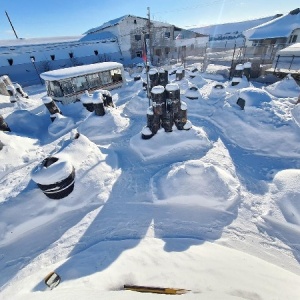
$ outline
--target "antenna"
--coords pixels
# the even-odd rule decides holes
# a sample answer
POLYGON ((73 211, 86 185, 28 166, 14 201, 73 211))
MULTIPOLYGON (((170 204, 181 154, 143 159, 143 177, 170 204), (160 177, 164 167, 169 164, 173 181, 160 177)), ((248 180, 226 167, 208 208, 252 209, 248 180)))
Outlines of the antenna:
POLYGON ((14 32, 16 39, 18 39, 17 33, 16 32, 11 21, 7 12, 5 10, 6 15, 11 26, 14 32))

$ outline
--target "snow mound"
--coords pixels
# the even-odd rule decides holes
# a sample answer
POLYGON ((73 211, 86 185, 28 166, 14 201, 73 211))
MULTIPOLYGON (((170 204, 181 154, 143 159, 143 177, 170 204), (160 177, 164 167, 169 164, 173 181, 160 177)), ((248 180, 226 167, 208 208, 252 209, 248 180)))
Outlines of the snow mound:
POLYGON ((261 89, 252 87, 247 87, 249 88, 244 88, 239 91, 239 97, 245 100, 246 102, 246 106, 250 106, 261 107, 262 104, 266 102, 271 102, 272 100, 271 96, 265 91, 261 89))
POLYGON ((129 115, 146 115, 146 112, 149 105, 149 101, 148 98, 143 98, 138 96, 134 96, 133 98, 128 101, 125 105, 124 111, 129 115))
POLYGON ((273 197, 278 204, 285 219, 289 223, 295 224, 300 226, 300 188, 299 184, 300 178, 300 169, 287 169, 289 170, 284 170, 277 173, 274 178, 273 181, 276 187, 272 194, 273 197))
POLYGON ((161 171, 156 177, 153 182, 155 182, 153 188, 157 203, 172 204, 193 205, 225 210, 235 204, 239 197, 239 191, 240 185, 236 175, 234 167, 228 152, 223 143, 219 139, 203 158, 196 160, 192 160, 172 165, 170 169, 161 171))
POLYGON ((299 104, 297 105, 292 109, 291 110, 291 114, 296 124, 300 127, 300 106, 299 104))
POLYGON ((74 189, 72 193, 61 201, 51 200, 34 184, 29 185, 26 192, 21 193, 14 198, 15 205, 11 206, 9 202, 4 203, 0 212, 0 218, 2 223, 0 235, 2 245, 18 238, 26 233, 39 227, 67 212, 73 211, 85 207, 104 204, 108 198, 113 185, 121 172, 113 166, 108 165, 105 161, 106 156, 101 152, 97 146, 84 136, 80 135, 78 139, 67 139, 63 141, 61 149, 57 153, 51 154, 58 158, 69 162, 76 169, 76 176, 74 189), (22 213, 16 215, 16 211, 22 213), (13 232, 8 228, 14 228, 13 232))
POLYGON ((58 113, 56 115, 55 113, 55 118, 53 122, 49 125, 48 130, 49 135, 50 135, 57 138, 65 134, 71 130, 75 126, 74 122, 71 118, 67 117, 64 116, 58 113))
POLYGON ((241 77, 243 78, 234 78, 226 84, 226 91, 230 93, 233 93, 240 89, 246 88, 250 86, 250 84, 246 77, 244 76, 241 77), (232 82, 236 80, 240 82, 239 83, 235 85, 232 86, 232 82))
POLYGON ((108 139, 116 138, 126 130, 129 125, 130 121, 129 119, 122 116, 122 112, 117 108, 105 108, 106 112, 104 116, 98 116, 93 113, 84 121, 78 126, 78 132, 83 134, 91 140, 96 143, 108 139))
POLYGON ((31 137, 36 137, 40 135, 42 131, 47 131, 46 129, 51 118, 47 118, 47 122, 46 120, 43 116, 39 116, 32 113, 26 110, 16 110, 6 117, 5 120, 12 132, 31 137))
POLYGON ((192 127, 189 131, 181 130, 177 130, 175 126, 173 126, 173 132, 166 132, 161 128, 151 139, 147 140, 142 139, 140 133, 134 136, 130 140, 130 147, 142 157, 146 161, 164 157, 168 156, 172 154, 178 154, 183 155, 195 151, 197 151, 211 148, 211 143, 208 139, 206 134, 202 128, 196 127, 192 127))
POLYGON ((262 87, 272 95, 279 98, 298 97, 300 94, 300 88, 296 82, 290 74, 288 74, 284 79, 273 84, 265 87, 262 87))

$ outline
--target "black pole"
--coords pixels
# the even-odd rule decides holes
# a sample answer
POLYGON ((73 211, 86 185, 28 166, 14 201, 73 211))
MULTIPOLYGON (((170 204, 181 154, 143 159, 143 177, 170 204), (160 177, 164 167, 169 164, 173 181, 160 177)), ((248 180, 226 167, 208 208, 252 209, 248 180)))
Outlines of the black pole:
POLYGON ((291 69, 295 56, 294 54, 292 57, 292 59, 289 67, 289 71, 291 69))
POLYGON ((280 55, 278 55, 276 63, 274 69, 273 74, 277 73, 276 72, 276 70, 280 57, 280 55))
POLYGON ((37 74, 40 81, 43 86, 43 82, 40 77, 39 73, 35 64, 35 62, 34 58, 31 58, 31 62, 32 62, 37 74))
POLYGON ((232 58, 231 67, 230 74, 230 78, 231 78, 233 70, 234 56, 235 56, 236 48, 236 44, 235 42, 234 49, 234 50, 232 58))
POLYGON ((5 10, 6 15, 11 26, 13 30, 16 37, 17 40, 18 38, 18 37, 16 32, 10 19, 7 12, 5 10))

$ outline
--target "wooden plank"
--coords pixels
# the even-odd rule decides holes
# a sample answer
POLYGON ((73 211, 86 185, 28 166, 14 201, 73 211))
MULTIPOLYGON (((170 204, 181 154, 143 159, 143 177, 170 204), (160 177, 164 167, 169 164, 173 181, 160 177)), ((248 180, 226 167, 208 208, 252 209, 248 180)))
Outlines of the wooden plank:
POLYGON ((138 292, 147 293, 167 294, 172 295, 177 295, 184 294, 188 292, 189 291, 185 289, 173 288, 168 288, 154 287, 148 286, 130 285, 124 285, 124 289, 138 292))

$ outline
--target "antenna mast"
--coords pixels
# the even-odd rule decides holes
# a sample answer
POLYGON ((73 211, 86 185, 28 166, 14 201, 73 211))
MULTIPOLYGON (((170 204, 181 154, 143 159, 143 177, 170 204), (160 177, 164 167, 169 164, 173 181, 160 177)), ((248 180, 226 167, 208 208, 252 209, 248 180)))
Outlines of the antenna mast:
POLYGON ((17 33, 16 32, 11 21, 7 12, 5 10, 6 15, 11 26, 14 32, 16 39, 18 39, 17 33))

